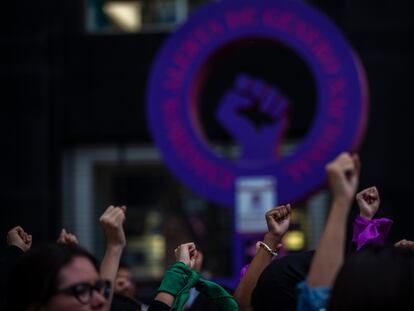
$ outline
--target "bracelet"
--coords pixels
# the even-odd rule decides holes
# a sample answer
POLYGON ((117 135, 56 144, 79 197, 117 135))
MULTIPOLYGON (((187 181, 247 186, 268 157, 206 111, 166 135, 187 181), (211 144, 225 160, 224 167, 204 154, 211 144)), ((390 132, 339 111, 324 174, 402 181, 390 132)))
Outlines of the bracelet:
POLYGON ((261 241, 259 241, 259 246, 261 247, 271 254, 272 257, 275 257, 279 255, 279 253, 278 252, 273 250, 265 243, 261 241))

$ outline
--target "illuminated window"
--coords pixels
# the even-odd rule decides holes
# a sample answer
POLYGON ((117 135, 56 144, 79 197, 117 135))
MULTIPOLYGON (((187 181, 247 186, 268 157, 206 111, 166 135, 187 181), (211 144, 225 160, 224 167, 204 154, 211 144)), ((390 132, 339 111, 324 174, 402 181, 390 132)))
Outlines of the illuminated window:
POLYGON ((191 12, 203 4, 209 2, 209 0, 86 0, 86 31, 94 33, 114 33, 171 31, 178 25, 185 21, 191 12))

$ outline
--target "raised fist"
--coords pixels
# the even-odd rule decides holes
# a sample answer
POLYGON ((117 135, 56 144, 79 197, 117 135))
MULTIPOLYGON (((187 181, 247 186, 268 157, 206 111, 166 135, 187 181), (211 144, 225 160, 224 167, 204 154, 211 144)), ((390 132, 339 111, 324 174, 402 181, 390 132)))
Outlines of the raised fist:
POLYGON ((274 159, 278 157, 278 152, 277 147, 287 125, 287 115, 288 101, 277 88, 271 86, 260 80, 251 78, 246 75, 239 75, 236 80, 234 88, 226 92, 221 100, 217 114, 218 121, 240 145, 241 149, 241 159, 245 160, 258 159, 262 160, 267 159, 274 159))
POLYGON ((32 242, 32 235, 29 234, 25 232, 21 226, 17 226, 9 230, 9 231, 7 235, 7 243, 9 246, 13 245, 20 248, 23 252, 27 252, 31 248, 32 242))
POLYGON ((189 243, 182 244, 180 245, 174 250, 177 263, 178 262, 182 262, 186 265, 192 270, 195 266, 198 255, 195 244, 193 242, 189 242, 189 243))
POLYGON ((380 199, 378 191, 376 187, 371 187, 363 190, 358 193, 357 192, 356 199, 357 203, 360 209, 360 216, 368 219, 372 219, 378 210, 379 208, 380 203, 380 199))

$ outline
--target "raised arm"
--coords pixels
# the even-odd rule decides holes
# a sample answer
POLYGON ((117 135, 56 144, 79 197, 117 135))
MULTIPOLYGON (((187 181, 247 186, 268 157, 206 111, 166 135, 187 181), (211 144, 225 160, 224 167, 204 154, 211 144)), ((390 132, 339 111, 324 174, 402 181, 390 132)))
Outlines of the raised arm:
POLYGON ((379 193, 376 187, 375 186, 364 189, 356 194, 356 199, 358 206, 360 210, 360 217, 371 220, 374 217, 377 212, 379 208, 380 202, 380 198, 379 193))
MULTIPOLYGON (((100 266, 100 275, 102 279, 106 279, 111 281, 112 286, 114 285, 118 269, 123 250, 126 244, 125 234, 123 228, 123 224, 125 220, 126 206, 109 206, 104 212, 100 218, 100 222, 106 238, 106 250, 100 266)), ((112 288, 109 300, 108 307, 109 308, 111 304, 113 295, 113 288, 112 288)))
POLYGON ((343 262, 344 254, 347 218, 358 185, 360 166, 359 158, 356 154, 342 153, 326 166, 328 181, 332 197, 332 202, 327 222, 311 265, 307 280, 307 284, 310 288, 315 287, 328 287, 332 286, 337 273, 343 262))
POLYGON ((75 234, 68 232, 63 228, 60 233, 58 238, 56 242, 59 244, 78 245, 79 243, 79 242, 75 234))
MULTIPOLYGON (((188 269, 193 269, 197 255, 196 245, 193 242, 182 244, 175 249, 176 264, 165 272, 163 279, 156 295, 153 301, 150 305, 149 310, 168 310, 178 303, 174 303, 178 294, 186 296, 186 294, 188 299, 189 289, 194 285, 196 280, 194 280, 194 284, 187 285, 192 274, 188 269)), ((186 297, 182 297, 182 305, 185 303, 186 297)))
POLYGON ((374 218, 374 217, 378 210, 380 205, 380 198, 379 193, 376 187, 369 187, 357 193, 356 198, 360 213, 354 221, 353 227, 352 242, 355 242, 352 246, 352 251, 356 246, 356 250, 360 250, 365 244, 372 244, 383 245, 390 231, 393 221, 387 218, 374 218))
POLYGON ((251 295, 259 277, 265 268, 269 265, 273 258, 273 254, 268 250, 270 249, 273 251, 277 250, 280 242, 283 236, 287 231, 289 226, 291 213, 291 208, 290 204, 275 207, 266 213, 266 220, 268 228, 268 231, 265 235, 263 241, 260 245, 255 256, 249 266, 245 274, 238 285, 235 291, 234 296, 239 306, 239 310, 252 310, 251 299, 251 295))
POLYGON ((8 275, 10 271, 20 256, 22 256, 25 252, 29 251, 32 245, 32 235, 25 232, 21 226, 16 226, 8 231, 6 238, 6 241, 8 246, 5 251, 2 255, 0 259, 0 275, 2 276, 0 279, 0 308, 1 310, 7 286, 8 275))
POLYGON ((10 229, 7 235, 7 242, 8 246, 15 246, 22 250, 20 251, 26 252, 31 249, 32 241, 32 235, 29 234, 25 232, 21 226, 17 226, 11 229, 10 229))

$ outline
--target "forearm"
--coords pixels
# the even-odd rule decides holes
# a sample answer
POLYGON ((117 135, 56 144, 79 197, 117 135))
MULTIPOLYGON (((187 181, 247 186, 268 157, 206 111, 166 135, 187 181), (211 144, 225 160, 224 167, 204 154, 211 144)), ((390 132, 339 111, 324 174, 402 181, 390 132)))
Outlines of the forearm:
POLYGON ((118 245, 116 246, 108 245, 101 263, 100 270, 100 275, 102 279, 110 280, 112 285, 111 296, 110 296, 108 305, 110 306, 111 304, 116 276, 119 268, 120 261, 124 247, 125 246, 118 245))
POLYGON ((163 278, 159 287, 157 291, 157 296, 153 299, 167 305, 172 309, 177 310, 181 310, 188 298, 190 289, 195 286, 199 278, 199 274, 196 272, 190 269, 187 265, 182 262, 177 262, 168 269, 164 274, 163 278))
MULTIPOLYGON (((266 267, 271 263, 272 259, 271 254, 267 251, 261 247, 260 247, 255 256, 249 265, 248 269, 243 277, 240 281, 233 295, 239 306, 240 310, 252 310, 251 300, 251 296, 254 289, 260 276, 266 267)), ((276 239, 271 237, 267 234, 263 240, 267 245, 273 249, 275 249, 280 239, 276 239)))
POLYGON ((166 292, 160 292, 155 296, 154 300, 159 301, 167 305, 171 308, 173 305, 175 297, 172 295, 166 292))
POLYGON ((333 283, 337 273, 343 262, 344 254, 347 216, 349 211, 350 203, 338 202, 333 202, 327 222, 318 247, 314 256, 307 279, 307 283, 309 287, 322 287, 331 286, 333 283))

